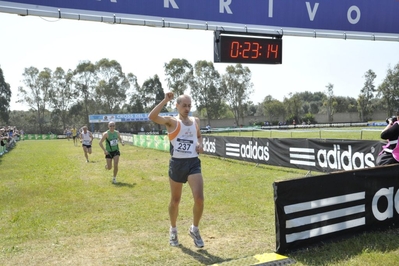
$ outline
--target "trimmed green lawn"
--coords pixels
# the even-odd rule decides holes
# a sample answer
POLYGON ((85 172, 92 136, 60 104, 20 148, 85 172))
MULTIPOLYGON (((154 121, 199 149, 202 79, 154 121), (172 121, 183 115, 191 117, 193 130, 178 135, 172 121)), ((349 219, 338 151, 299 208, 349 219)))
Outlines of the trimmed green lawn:
MULTIPOLYGON (((98 140, 94 141, 90 163, 86 163, 81 146, 75 147, 71 141, 63 140, 19 141, 17 147, 0 158, 0 265, 208 265, 275 251, 274 205, 272 185, 274 181, 302 177, 308 172, 294 169, 263 166, 207 156, 201 156, 205 188, 205 210, 200 226, 205 248, 197 250, 188 234, 192 216, 192 200, 190 188, 185 184, 178 221, 180 247, 170 247, 168 241, 169 219, 168 215, 169 187, 167 171, 169 155, 164 152, 126 145, 121 148, 120 167, 116 185, 112 184, 112 172, 104 170, 105 158, 98 145, 98 140)), ((385 232, 370 233, 333 243, 288 254, 299 265, 394 265, 399 259, 398 231, 393 230, 385 232)))

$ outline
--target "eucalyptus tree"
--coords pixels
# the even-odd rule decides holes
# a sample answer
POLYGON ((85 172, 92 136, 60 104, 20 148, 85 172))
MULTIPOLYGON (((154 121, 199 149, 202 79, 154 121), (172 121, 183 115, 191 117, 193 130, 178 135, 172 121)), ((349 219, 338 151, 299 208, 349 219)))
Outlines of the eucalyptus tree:
POLYGON ((390 67, 387 71, 387 74, 383 81, 380 85, 377 90, 377 97, 381 97, 382 102, 387 111, 387 116, 391 116, 396 110, 399 106, 399 63, 394 66, 393 70, 390 67))
POLYGON ((297 123, 301 122, 302 115, 304 114, 303 111, 303 101, 300 93, 295 93, 294 95, 291 91, 291 93, 289 93, 289 97, 284 97, 284 98, 283 102, 285 107, 286 113, 286 118, 290 121, 288 121, 290 124, 293 119, 297 123))
POLYGON ((372 101, 374 98, 374 94, 376 90, 374 83, 376 76, 375 72, 370 69, 365 73, 364 78, 365 76, 365 82, 363 88, 362 88, 359 96, 358 105, 358 110, 360 114, 361 121, 365 121, 371 118, 371 116, 373 112, 373 108, 372 101))
MULTIPOLYGON (((159 103, 164 99, 165 95, 163 88, 158 75, 154 75, 154 77, 149 79, 145 80, 140 89, 140 97, 142 101, 145 113, 150 111, 159 103)), ((165 106, 161 112, 167 112, 167 110, 165 106)))
POLYGON ((352 97, 336 96, 335 99, 337 103, 336 108, 336 112, 338 113, 353 112, 357 112, 357 103, 356 99, 352 97))
POLYGON ((128 103, 124 106, 123 110, 124 110, 129 113, 143 113, 144 111, 143 99, 140 93, 140 87, 138 83, 137 76, 136 76, 132 73, 128 73, 127 75, 127 79, 130 85, 128 91, 127 90, 127 95, 129 99, 128 103))
POLYGON ((363 112, 363 107, 367 105, 367 100, 365 95, 361 94, 358 97, 357 101, 359 114, 360 121, 366 121, 366 119, 363 112))
POLYGON ((165 63, 164 66, 167 84, 171 91, 176 95, 180 95, 185 94, 188 87, 189 82, 192 77, 193 73, 193 68, 191 64, 185 59, 181 59, 173 58, 169 63, 165 63))
POLYGON ((23 129, 25 133, 37 133, 36 128, 37 123, 36 122, 36 112, 31 109, 27 111, 18 110, 14 110, 10 112, 10 117, 9 124, 17 126, 18 129, 23 129))
POLYGON ((286 110, 283 103, 280 101, 274 98, 270 95, 269 95, 264 98, 264 100, 262 104, 265 116, 269 118, 269 122, 280 122, 285 121, 286 114, 286 110))
POLYGON ((326 94, 323 92, 314 92, 312 95, 312 99, 310 103, 309 104, 310 107, 309 112, 313 114, 318 114, 322 108, 323 106, 323 102, 326 97, 326 94))
POLYGON ((10 105, 12 93, 9 84, 5 82, 5 80, 2 69, 0 67, 0 120, 4 121, 5 124, 8 124, 9 120, 10 109, 10 105))
POLYGON ((250 96, 253 91, 253 85, 251 81, 251 70, 247 67, 243 67, 242 64, 236 64, 235 66, 231 65, 226 67, 226 73, 222 77, 222 82, 223 94, 222 94, 229 106, 234 115, 234 118, 237 125, 239 125, 239 119, 244 119, 245 106, 248 101, 250 96))
POLYGON ((220 76, 219 72, 215 69, 212 62, 208 62, 204 60, 200 60, 195 63, 194 68, 194 76, 190 82, 191 90, 191 95, 195 103, 198 112, 201 113, 202 110, 206 110, 206 117, 209 125, 211 119, 216 119, 220 118, 222 108, 220 108, 224 100, 222 88, 220 86, 220 76))
POLYGON ((97 62, 95 65, 97 81, 95 87, 95 94, 96 102, 103 106, 103 110, 107 113, 113 113, 117 112, 121 109, 125 102, 127 97, 126 93, 130 86, 130 84, 127 78, 123 72, 121 65, 117 61, 104 58, 97 62))
MULTIPOLYGON (((122 113, 128 114, 131 113, 144 113, 144 110, 143 101, 141 97, 140 91, 140 87, 137 80, 137 76, 132 73, 128 73, 126 77, 129 83, 129 87, 126 93, 128 101, 124 105, 120 111, 122 113)), ((133 133, 134 131, 138 131, 138 130, 141 125, 141 123, 133 122, 135 123, 129 122, 124 122, 124 123, 118 125, 126 130, 126 132, 130 132, 133 133)))
POLYGON ((325 87, 327 88, 326 97, 323 103, 323 105, 326 109, 327 117, 328 115, 328 120, 329 122, 333 122, 333 116, 335 112, 337 104, 334 94, 334 89, 333 91, 334 85, 330 83, 325 87))
POLYGON ((94 64, 89 61, 81 61, 73 72, 72 80, 76 90, 78 94, 77 100, 74 105, 82 106, 85 119, 87 122, 90 112, 96 113, 96 111, 91 103, 95 98, 95 86, 97 81, 96 72, 96 68, 94 64))
POLYGON ((123 109, 125 111, 128 113, 145 113, 144 107, 144 103, 140 94, 136 93, 130 97, 129 104, 126 104, 123 109))
MULTIPOLYGON (((68 115, 69 126, 74 126, 78 128, 79 128, 84 125, 88 125, 88 116, 85 115, 85 110, 87 106, 87 104, 85 104, 81 101, 74 103, 69 110, 68 115)), ((94 99, 90 99, 88 102, 89 107, 86 109, 93 110, 94 108, 93 103, 95 103, 94 99)))
POLYGON ((47 68, 40 72, 37 68, 34 67, 24 68, 23 77, 23 82, 26 87, 20 86, 18 89, 18 95, 19 99, 18 102, 22 103, 26 103, 30 108, 36 112, 36 116, 37 122, 39 126, 39 133, 43 133, 44 128, 46 120, 45 117, 47 108, 50 108, 51 103, 50 98, 52 87, 52 71, 47 68))
POLYGON ((319 111, 322 107, 323 106, 323 102, 326 96, 325 93, 321 92, 313 92, 306 91, 302 92, 299 92, 299 97, 301 98, 302 102, 302 112, 306 114, 308 113, 315 114, 319 113, 319 111))
POLYGON ((258 103, 256 106, 256 111, 254 115, 257 116, 265 116, 264 108, 263 103, 258 103))
POLYGON ((73 71, 69 69, 66 73, 61 67, 57 67, 52 76, 53 88, 50 97, 53 110, 53 116, 59 117, 60 122, 61 121, 63 128, 66 128, 68 124, 68 114, 69 110, 74 103, 78 95, 78 93, 73 85, 72 78, 73 80, 73 71))
MULTIPOLYGON (((144 82, 139 90, 139 94, 135 97, 137 111, 141 110, 138 108, 142 108, 142 112, 147 113, 149 112, 166 97, 160 81, 158 75, 153 75, 155 76, 144 81, 144 82), (141 105, 140 103, 141 100, 141 105)), ((162 126, 154 123, 153 125, 159 130, 161 130, 162 126)), ((164 106, 161 112, 168 112, 167 106, 164 106)))
POLYGON ((245 104, 246 108, 245 116, 255 116, 257 112, 257 105, 256 105, 251 101, 250 101, 245 104))

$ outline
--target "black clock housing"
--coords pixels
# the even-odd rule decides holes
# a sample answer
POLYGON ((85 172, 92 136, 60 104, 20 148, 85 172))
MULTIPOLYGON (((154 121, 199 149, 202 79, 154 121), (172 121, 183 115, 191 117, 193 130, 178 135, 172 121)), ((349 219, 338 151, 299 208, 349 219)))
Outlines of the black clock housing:
POLYGON ((282 39, 280 35, 262 36, 234 35, 226 35, 215 33, 214 54, 214 62, 231 63, 256 64, 282 64, 282 39))

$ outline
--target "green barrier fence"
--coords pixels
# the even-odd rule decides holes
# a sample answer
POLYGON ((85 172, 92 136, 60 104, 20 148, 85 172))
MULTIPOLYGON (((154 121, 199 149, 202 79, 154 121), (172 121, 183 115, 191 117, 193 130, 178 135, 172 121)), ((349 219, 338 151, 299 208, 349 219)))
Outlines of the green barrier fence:
MULTIPOLYGON (((138 146, 145 148, 150 148, 169 152, 170 145, 169 140, 167 135, 124 135, 122 134, 121 136, 124 141, 131 142, 133 139, 133 145, 138 146)), ((25 140, 43 140, 56 139, 59 137, 54 134, 25 134, 23 138, 25 140)), ((94 138, 100 139, 102 134, 97 133, 93 133, 94 138)))
POLYGON ((57 135, 53 134, 24 134, 23 140, 44 140, 57 139, 57 135))
POLYGON ((134 135, 133 140, 133 145, 142 147, 146 148, 150 148, 165 151, 169 151, 169 140, 167 135, 134 135))

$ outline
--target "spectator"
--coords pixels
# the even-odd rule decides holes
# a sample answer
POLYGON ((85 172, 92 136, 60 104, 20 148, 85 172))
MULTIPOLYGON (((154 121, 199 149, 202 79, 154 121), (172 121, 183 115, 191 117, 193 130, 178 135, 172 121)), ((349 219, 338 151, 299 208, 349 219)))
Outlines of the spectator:
POLYGON ((399 114, 399 107, 396 113, 396 117, 392 117, 387 120, 387 125, 380 135, 381 139, 387 140, 387 143, 377 157, 376 162, 377 165, 387 165, 397 163, 399 162, 399 147, 397 144, 399 136, 399 120, 398 122, 399 114))

